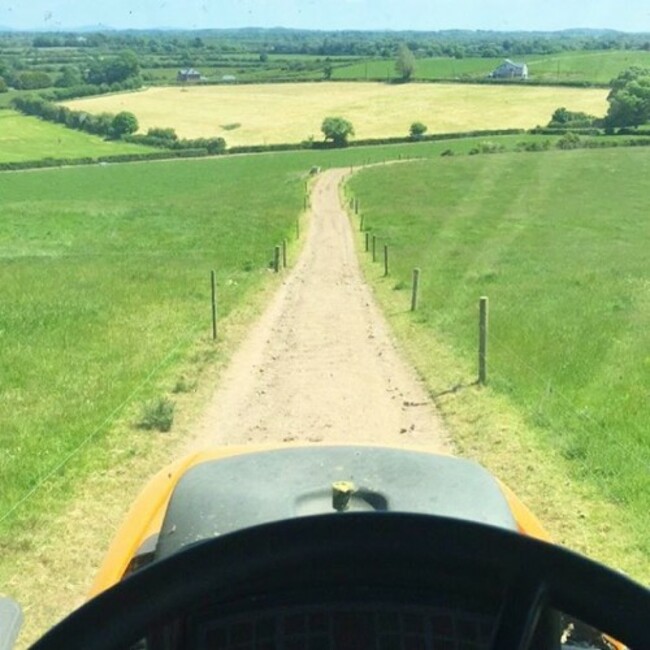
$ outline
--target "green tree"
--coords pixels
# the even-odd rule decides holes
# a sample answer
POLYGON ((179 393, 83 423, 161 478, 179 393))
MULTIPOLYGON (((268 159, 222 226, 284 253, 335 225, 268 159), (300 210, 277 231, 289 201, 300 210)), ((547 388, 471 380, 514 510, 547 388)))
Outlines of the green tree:
POLYGON ((428 128, 426 125, 421 122, 417 121, 412 123, 409 130, 409 134, 412 139, 418 139, 422 137, 426 132, 428 128))
POLYGON ((17 86, 23 90, 32 90, 52 87, 52 79, 47 73, 36 70, 34 71, 25 71, 18 74, 17 79, 17 86))
POLYGON ((326 58, 325 63, 323 70, 324 77, 326 80, 330 80, 332 76, 333 71, 333 67, 331 61, 328 56, 328 58, 326 58))
POLYGON ((86 78, 88 83, 99 85, 106 84, 121 83, 131 78, 138 78, 140 69, 137 57, 133 51, 126 50, 117 57, 102 59, 97 59, 92 62, 89 67, 86 78))
POLYGON ((609 108, 605 120, 606 127, 629 127, 650 123, 650 69, 638 67, 633 67, 624 71, 611 82, 612 89, 608 96, 609 108))
POLYGON ((139 127, 136 116, 132 113, 125 111, 123 111, 114 116, 111 123, 111 132, 114 137, 119 138, 125 135, 135 133, 139 127))
POLYGON ((8 91, 8 88, 6 83, 3 77, 0 77, 0 93, 4 93, 8 91))
POLYGON ((570 111, 564 107, 560 107, 554 111, 548 126, 552 128, 586 128, 597 125, 597 123, 603 121, 593 116, 583 112, 570 111))
POLYGON ((402 81, 406 82, 410 81, 414 74, 416 66, 415 57, 407 45, 401 44, 398 50, 397 59, 395 65, 396 72, 402 81))
POLYGON ((83 82, 82 74, 77 66, 65 66, 62 70, 60 77, 56 81, 56 87, 72 87, 81 85, 83 82))
POLYGON ((347 120, 341 117, 327 117, 322 121, 321 130, 323 132, 326 141, 331 141, 335 147, 343 147, 347 145, 348 136, 354 136, 354 129, 352 124, 347 120))

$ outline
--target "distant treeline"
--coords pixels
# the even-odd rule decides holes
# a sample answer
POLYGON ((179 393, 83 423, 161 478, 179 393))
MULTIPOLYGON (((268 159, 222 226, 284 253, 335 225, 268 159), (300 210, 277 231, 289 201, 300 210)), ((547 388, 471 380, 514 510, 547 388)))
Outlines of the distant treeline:
POLYGON ((491 57, 555 53, 570 50, 650 49, 650 34, 630 34, 607 30, 569 30, 558 32, 505 32, 453 30, 429 32, 409 31, 384 32, 380 31, 320 31, 277 29, 238 29, 234 30, 166 31, 112 31, 93 33, 67 33, 6 35, 5 38, 17 40, 23 44, 38 48, 67 47, 80 47, 87 49, 125 48, 144 53, 162 53, 190 49, 205 49, 226 53, 272 53, 329 56, 394 56, 397 44, 404 43, 419 56, 491 57))

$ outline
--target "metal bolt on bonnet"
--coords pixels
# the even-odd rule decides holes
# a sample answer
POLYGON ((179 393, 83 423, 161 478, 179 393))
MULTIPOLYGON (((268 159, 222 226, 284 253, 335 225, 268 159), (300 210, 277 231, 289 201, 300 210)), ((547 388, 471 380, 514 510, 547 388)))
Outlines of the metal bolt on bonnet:
POLYGON ((349 508, 350 500, 356 489, 354 483, 347 481, 338 481, 333 483, 332 484, 332 505, 335 510, 339 512, 343 512, 349 508))

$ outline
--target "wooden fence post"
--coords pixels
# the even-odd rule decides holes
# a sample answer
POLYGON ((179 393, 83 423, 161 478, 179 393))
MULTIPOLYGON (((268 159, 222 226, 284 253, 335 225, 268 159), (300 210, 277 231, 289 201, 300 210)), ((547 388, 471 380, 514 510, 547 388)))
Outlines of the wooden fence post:
POLYGON ((371 233, 367 232, 365 234, 365 252, 368 252, 370 247, 369 248, 370 240, 370 234, 371 233))
POLYGON ((418 305, 419 285, 420 269, 418 268, 413 269, 412 290, 411 307, 411 311, 416 311, 418 305))
POLYGON ((481 385, 486 385, 487 381, 488 338, 488 298, 484 296, 479 299, 479 337, 478 360, 478 383, 481 385))
POLYGON ((387 277, 389 274, 389 260, 388 249, 388 245, 384 245, 384 277, 387 277))
POLYGON ((364 229, 364 217, 363 213, 360 217, 360 224, 359 228, 362 233, 364 229))
POLYGON ((212 336, 213 340, 217 340, 217 305, 216 282, 216 273, 213 269, 211 272, 211 296, 212 318, 212 336))
POLYGON ((280 247, 281 246, 277 245, 274 250, 274 269, 275 273, 279 273, 280 261, 280 247))
POLYGON ((287 268, 287 242, 285 238, 282 243, 282 256, 283 268, 287 268))
POLYGON ((374 234, 372 237, 372 261, 375 262, 376 260, 376 237, 374 234))

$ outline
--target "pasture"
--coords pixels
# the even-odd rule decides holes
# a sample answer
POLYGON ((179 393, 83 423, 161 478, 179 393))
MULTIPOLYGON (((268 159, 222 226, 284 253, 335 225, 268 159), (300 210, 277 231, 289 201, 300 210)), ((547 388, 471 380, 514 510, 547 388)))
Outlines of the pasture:
MULTIPOLYGON (((0 223, 0 362, 3 374, 0 408, 0 531, 14 523, 6 514, 84 440, 93 435, 86 446, 89 454, 125 409, 156 392, 158 378, 168 372, 173 375, 197 341, 205 341, 210 332, 209 273, 212 268, 218 272, 220 318, 245 305, 268 278, 268 264, 274 246, 288 233, 292 242, 296 218, 303 206, 305 172, 313 165, 328 166, 355 165, 403 155, 436 156, 450 144, 439 143, 199 160, 95 166, 0 174, 0 195, 3 199, 3 217, 0 223)), ((473 140, 454 142, 457 152, 467 151, 473 140)), ((18 513, 36 514, 39 508, 26 504, 18 513)), ((60 497, 60 490, 49 487, 48 494, 60 497)))
MULTIPOLYGON (((291 231, 302 206, 304 181, 296 161, 266 157, 219 161, 96 166, 0 175, 3 212, 0 229, 0 365, 2 372, 0 415, 0 530, 16 522, 6 514, 55 468, 80 446, 90 453, 126 406, 157 395, 159 377, 184 358, 196 341, 210 338, 210 269, 217 269, 220 315, 225 319, 236 304, 243 304, 266 277, 273 246, 291 231)), ((42 490, 16 513, 22 518, 43 508, 42 498, 58 503, 59 491, 42 490)), ((83 473, 83 453, 69 465, 83 473)))
MULTIPOLYGON (((582 83, 607 84, 622 71, 631 66, 650 66, 650 52, 637 50, 627 50, 615 51, 607 50, 585 51, 579 50, 547 55, 511 55, 514 61, 528 64, 530 80, 545 83, 569 82, 582 83)), ((470 57, 457 59, 450 57, 416 59, 415 80, 470 80, 483 79, 503 62, 503 58, 470 57)), ((394 59, 369 59, 346 65, 335 66, 332 78, 336 80, 364 79, 369 80, 388 80, 397 78, 394 59)))
MULTIPOLYGON (((0 546, 12 543, 17 530, 29 530, 30 521, 60 507, 90 466, 106 469, 113 461, 95 457, 105 435, 119 424, 128 433, 118 446, 125 453, 134 445, 139 404, 159 395, 191 389, 181 375, 184 364, 193 367, 228 354, 226 347, 211 345, 209 270, 217 270, 220 321, 228 323, 231 313, 243 310, 269 281, 268 265, 275 245, 285 237, 295 246, 295 220, 302 210, 306 174, 312 165, 335 166, 380 162, 401 155, 438 156, 450 143, 437 143, 197 160, 93 166, 0 174, 3 214, 0 223, 0 362, 2 373, 0 395, 0 546), (52 474, 46 489, 38 488, 52 474)), ((466 152, 474 140, 453 142, 457 153, 466 152)))
POLYGON ((397 85, 370 83, 317 83, 260 85, 151 88, 141 92, 89 98, 65 102, 70 108, 93 113, 131 111, 137 116, 142 132, 151 127, 173 127, 181 137, 222 136, 229 146, 254 144, 297 143, 311 138, 321 140, 320 124, 325 116, 340 115, 353 122, 357 139, 407 135, 412 122, 420 121, 427 125, 430 133, 440 133, 503 128, 529 128, 548 123, 554 110, 560 106, 597 115, 604 115, 607 107, 605 90, 514 86, 481 86, 446 84, 413 84, 397 85))
POLYGON ((0 110, 0 162, 35 160, 49 157, 54 158, 76 158, 150 152, 151 148, 118 141, 109 141, 78 131, 73 130, 32 117, 25 116, 9 110, 0 110))
MULTIPOLYGON (((617 520, 628 521, 634 548, 645 560, 636 567, 638 577, 648 580, 650 475, 650 446, 646 433, 650 412, 647 389, 650 384, 650 310, 647 253, 650 249, 649 204, 644 182, 650 172, 650 159, 645 151, 627 149, 449 158, 368 170, 351 179, 349 189, 360 199, 366 228, 390 248, 391 268, 389 278, 383 278, 383 267, 371 266, 369 272, 389 313, 435 394, 465 390, 476 377, 477 303, 481 294, 490 298, 489 386, 522 414, 536 442, 546 449, 545 456, 558 455, 568 481, 555 475, 565 491, 571 476, 593 487, 599 498, 615 506, 617 520), (431 338, 441 337, 453 356, 462 357, 465 370, 452 375, 423 352, 431 338), (414 315, 409 312, 412 268, 422 268, 420 306, 414 315)), ((477 434, 477 421, 473 419, 474 446, 485 438, 492 441, 484 453, 491 459, 510 443, 499 436, 502 427, 477 434)), ((519 472, 514 486, 534 480, 543 469, 528 459, 528 472, 519 472)), ((505 479, 517 474, 519 463, 503 457, 495 461, 505 479)), ((622 566, 631 559, 619 557, 622 566)))
MULTIPOLYGON (((471 420, 465 454, 473 455, 471 444, 484 440, 486 456, 507 446, 499 437, 510 409, 526 418, 510 437, 524 442, 530 429, 546 460, 558 447, 567 466, 529 475, 531 446, 492 463, 492 468, 521 490, 546 522, 563 518, 574 502, 576 478, 598 490, 588 503, 590 515, 601 499, 616 501, 616 540, 595 541, 608 524, 593 523, 594 531, 560 522, 558 539, 580 548, 624 546, 636 576, 647 576, 647 542, 643 533, 647 515, 637 509, 648 489, 635 468, 647 452, 633 431, 648 414, 637 390, 648 382, 643 346, 647 349, 648 313, 638 276, 640 251, 647 249, 647 235, 638 216, 647 204, 641 180, 648 171, 644 150, 558 152, 465 156, 482 137, 437 142, 199 160, 113 165, 0 174, 3 217, 0 227, 0 365, 4 370, 0 407, 0 544, 9 556, 17 545, 27 545, 36 522, 62 508, 90 471, 101 472, 153 444, 164 447, 166 438, 136 429, 140 406, 150 398, 193 391, 195 369, 227 358, 231 330, 270 279, 267 268, 273 246, 285 236, 293 247, 295 220, 302 208, 306 171, 313 165, 328 167, 366 164, 407 157, 433 160, 367 170, 352 181, 369 229, 392 246, 391 277, 371 276, 405 346, 423 346, 412 351, 435 393, 470 380, 473 351, 475 296, 486 291, 492 299, 491 384, 509 403, 494 410, 495 426, 476 434, 484 411, 471 420), (217 269, 222 340, 216 347, 210 342, 209 269, 217 269), (407 310, 410 270, 415 263, 430 271, 423 273, 422 309, 414 320, 407 310), (539 329, 521 316, 531 312, 541 322, 547 317, 554 329, 539 329), (454 354, 428 353, 436 340, 444 340, 454 354), (593 421, 611 426, 616 439, 591 428, 593 421), (574 405, 565 421, 561 406, 567 398, 574 405), (584 324, 595 325, 595 336, 586 336, 584 324), (626 177, 624 201, 616 183, 626 177), (110 433, 110 452, 99 456, 110 433), (545 501, 551 483, 559 488, 545 501), (448 148, 458 156, 440 158, 448 148), (498 355, 499 346, 516 355, 498 355)), ((511 151, 520 142, 546 140, 541 136, 509 136, 489 139, 511 151)), ((604 555, 608 562, 626 567, 626 562, 604 555)))

